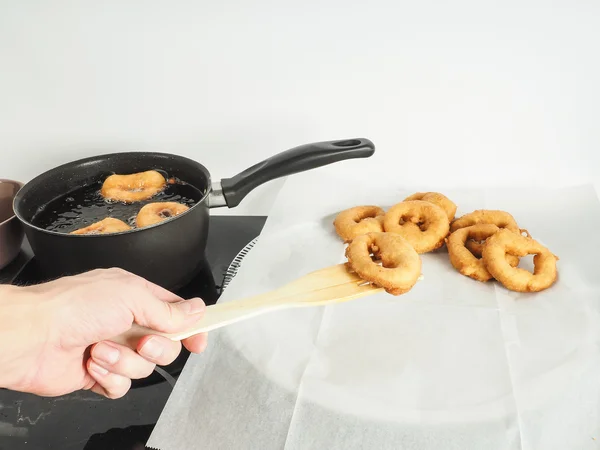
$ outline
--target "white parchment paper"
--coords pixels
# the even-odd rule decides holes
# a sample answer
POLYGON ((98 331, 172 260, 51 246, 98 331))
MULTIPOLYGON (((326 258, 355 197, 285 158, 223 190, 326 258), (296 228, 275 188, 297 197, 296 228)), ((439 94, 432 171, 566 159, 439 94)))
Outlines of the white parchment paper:
MULTIPOLYGON (((422 256, 424 278, 406 295, 395 297, 384 293, 337 305, 275 312, 211 332, 207 352, 190 358, 147 445, 161 450, 208 449, 345 449, 487 449, 597 449, 600 445, 600 219, 600 204, 592 185, 559 189, 483 189, 442 191, 458 204, 457 216, 481 208, 508 210, 520 225, 559 256, 559 280, 551 289, 531 295, 507 291, 496 282, 480 283, 459 274, 450 264, 445 249, 422 256)), ((219 301, 228 302, 276 288, 311 271, 345 261, 343 244, 334 232, 332 221, 339 210, 362 204, 378 204, 387 208, 417 190, 436 190, 436 186, 417 186, 409 190, 398 188, 394 180, 327 178, 316 172, 289 177, 281 191, 258 242, 219 301)), ((526 257, 522 265, 532 265, 526 257)))

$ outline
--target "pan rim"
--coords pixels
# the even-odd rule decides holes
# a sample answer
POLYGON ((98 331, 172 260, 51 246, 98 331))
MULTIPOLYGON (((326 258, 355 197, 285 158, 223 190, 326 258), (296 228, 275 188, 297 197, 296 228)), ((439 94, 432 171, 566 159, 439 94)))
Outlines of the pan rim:
POLYGON ((27 182, 23 183, 21 187, 14 197, 12 203, 14 215, 9 220, 16 218, 28 228, 50 235, 60 236, 66 238, 80 239, 91 238, 107 238, 125 235, 152 229, 169 223, 188 214, 206 201, 212 191, 212 178, 209 170, 202 164, 190 158, 172 153, 139 151, 130 151, 126 152, 116 152, 100 154, 64 163, 39 174, 27 182), (19 212, 16 203, 24 198, 23 190, 29 185, 33 184, 42 177, 54 171, 59 172, 67 166, 74 164, 83 164, 107 157, 116 156, 138 155, 143 154, 147 156, 174 157, 188 161, 192 164, 196 164, 204 171, 207 178, 207 184, 206 191, 202 197, 192 206, 188 210, 157 223, 141 228, 132 228, 128 230, 113 233, 101 234, 90 234, 76 235, 42 228, 25 219, 19 212))

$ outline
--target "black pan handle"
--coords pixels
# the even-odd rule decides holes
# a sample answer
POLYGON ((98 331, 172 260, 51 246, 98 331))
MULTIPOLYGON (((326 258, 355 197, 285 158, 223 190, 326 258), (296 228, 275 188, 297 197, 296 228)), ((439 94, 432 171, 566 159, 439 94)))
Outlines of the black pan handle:
POLYGON ((275 155, 245 170, 232 178, 221 179, 220 193, 217 186, 213 195, 220 198, 211 199, 210 205, 214 207, 221 206, 235 207, 245 198, 247 194, 257 187, 271 180, 348 159, 365 158, 372 156, 375 150, 375 146, 370 140, 362 138, 312 143, 296 147, 275 155))

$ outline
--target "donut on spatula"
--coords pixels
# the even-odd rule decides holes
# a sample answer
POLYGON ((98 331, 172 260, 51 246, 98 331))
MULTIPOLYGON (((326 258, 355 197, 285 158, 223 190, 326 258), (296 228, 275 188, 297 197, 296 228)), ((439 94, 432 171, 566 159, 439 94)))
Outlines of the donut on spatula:
POLYGON ((350 268, 356 272, 361 278, 383 288, 390 294, 399 295, 406 293, 415 285, 421 274, 421 258, 409 242, 398 234, 381 232, 375 232, 358 236, 347 246, 346 255, 350 268), (371 254, 377 260, 381 261, 381 265, 375 262, 371 254))

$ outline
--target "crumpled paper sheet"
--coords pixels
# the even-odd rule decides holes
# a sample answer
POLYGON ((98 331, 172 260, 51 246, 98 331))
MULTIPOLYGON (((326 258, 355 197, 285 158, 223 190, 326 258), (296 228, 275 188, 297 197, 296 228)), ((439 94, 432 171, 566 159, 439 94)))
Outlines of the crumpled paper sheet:
MULTIPOLYGON (((208 449, 262 450, 349 449, 478 449, 597 449, 600 445, 600 259, 600 204, 592 185, 559 189, 502 189, 441 190, 458 204, 457 216, 481 208, 508 210, 520 225, 559 256, 559 281, 550 289, 533 295, 509 292, 496 282, 480 283, 463 276, 451 267, 445 249, 422 256, 424 278, 407 294, 396 297, 384 293, 336 305, 274 312, 209 333, 208 351, 189 360, 147 445, 161 450, 208 449)), ((434 186, 399 189, 393 179, 383 182, 326 177, 308 173, 288 178, 259 239, 220 301, 227 302, 271 290, 309 272, 344 261, 344 246, 335 234, 332 223, 337 211, 360 204, 377 204, 387 208, 417 190, 435 190, 434 186)))

